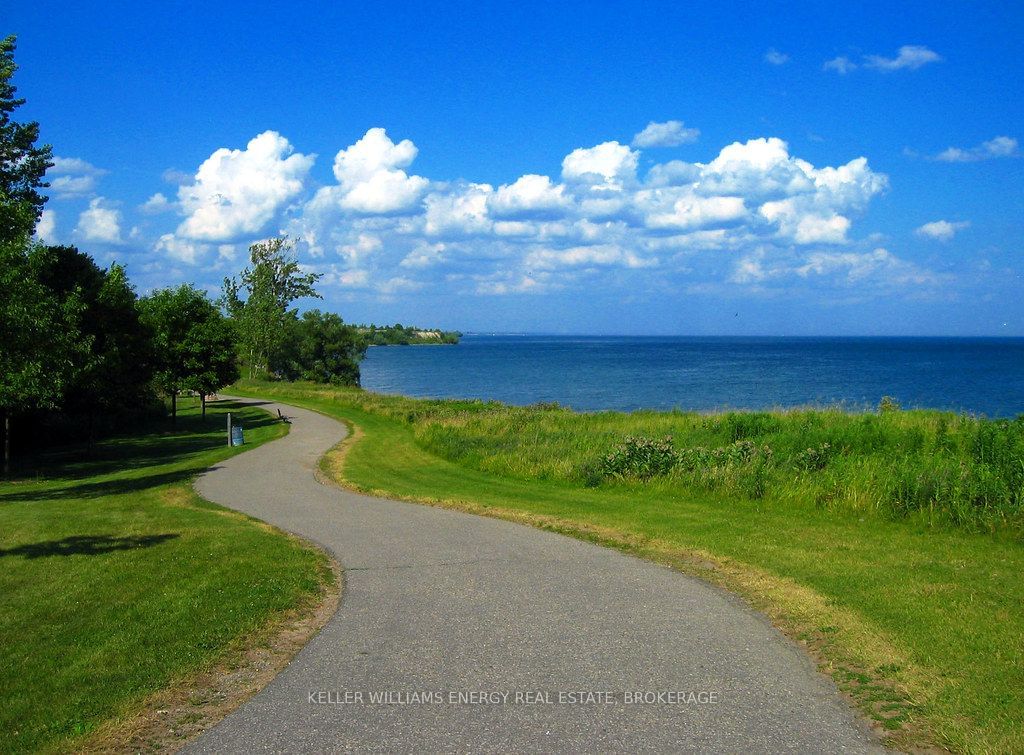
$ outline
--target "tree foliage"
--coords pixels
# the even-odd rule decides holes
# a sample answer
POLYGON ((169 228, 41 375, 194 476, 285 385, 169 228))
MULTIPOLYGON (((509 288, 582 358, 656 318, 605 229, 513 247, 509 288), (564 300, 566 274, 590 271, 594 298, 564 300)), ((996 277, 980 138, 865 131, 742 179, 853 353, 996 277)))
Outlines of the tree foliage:
POLYGON ((15 38, 10 36, 0 41, 0 240, 7 242, 24 242, 31 237, 46 199, 38 190, 47 186, 44 180, 45 171, 51 166, 52 149, 49 145, 35 146, 39 136, 39 126, 37 122, 19 123, 12 119, 13 114, 25 101, 15 97, 16 88, 11 81, 17 68, 13 55, 16 47, 15 38))
POLYGON ((29 254, 22 243, 0 240, 0 339, 0 408, 9 412, 39 407, 48 408, 57 406, 67 385, 74 375, 75 362, 91 347, 91 339, 79 335, 79 322, 82 306, 77 292, 71 292, 62 301, 35 278, 29 254))
POLYGON ((285 338, 289 320, 295 317, 295 310, 290 307, 297 299, 308 297, 321 298, 313 286, 322 275, 315 273, 303 273, 292 253, 293 246, 287 238, 274 238, 250 246, 250 265, 241 274, 240 279, 225 278, 223 304, 236 325, 243 356, 247 363, 250 378, 271 373, 271 359, 280 350, 285 338))
POLYGON ((172 419, 176 418, 176 398, 182 391, 193 390, 205 396, 234 381, 239 376, 235 360, 235 345, 231 327, 215 304, 201 291, 188 284, 183 284, 177 287, 159 290, 140 301, 143 320, 152 330, 155 355, 154 384, 172 399, 172 419))
POLYGON ((122 266, 115 263, 106 270, 101 269, 90 256, 72 246, 37 246, 30 256, 34 278, 62 303, 74 297, 81 308, 79 331, 92 348, 72 354, 73 376, 65 388, 61 407, 67 412, 90 415, 97 410, 110 413, 129 412, 146 400, 152 375, 154 357, 149 329, 142 323, 137 305, 137 297, 122 266))
POLYGON ((286 325, 287 338, 275 362, 276 371, 284 378, 290 380, 297 379, 342 385, 359 385, 360 379, 359 363, 365 355, 367 344, 354 327, 345 324, 339 315, 314 309, 304 313, 301 318, 291 318, 286 325))

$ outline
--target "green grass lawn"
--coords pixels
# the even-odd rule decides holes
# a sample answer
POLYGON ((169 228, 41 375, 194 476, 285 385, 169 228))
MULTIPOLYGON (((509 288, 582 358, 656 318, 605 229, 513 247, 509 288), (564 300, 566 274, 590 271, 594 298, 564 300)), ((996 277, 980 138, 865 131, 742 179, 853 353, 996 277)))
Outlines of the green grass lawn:
MULTIPOLYGON (((810 492, 807 501, 783 488, 769 488, 759 499, 740 494, 728 484, 718 488, 672 477, 646 482, 611 481, 592 488, 573 472, 557 473, 576 445, 592 451, 608 448, 586 436, 593 424, 610 431, 603 444, 638 426, 660 428, 674 416, 570 415, 553 430, 565 436, 557 442, 540 430, 550 409, 522 410, 510 421, 505 407, 468 402, 430 402, 315 386, 249 383, 235 392, 279 399, 350 421, 362 437, 325 461, 327 472, 360 489, 505 517, 605 543, 675 565, 743 595, 792 636, 806 643, 821 665, 869 717, 893 732, 893 744, 907 746, 933 743, 963 752, 1024 751, 1024 551, 1018 529, 992 526, 999 518, 968 519, 954 527, 950 518, 919 510, 896 519, 889 505, 825 505, 810 492), (437 452, 439 444, 453 444, 460 427, 465 427, 456 463, 437 452), (529 459, 532 443, 556 449, 550 462, 529 459), (546 475, 529 472, 548 464, 546 475)), ((939 420, 931 414, 900 413, 888 421, 914 436, 939 420)), ((897 459, 891 447, 879 457, 897 459)))
POLYGON ((287 428, 259 410, 222 403, 212 404, 205 423, 194 408, 179 413, 177 432, 168 432, 165 424, 142 434, 101 442, 90 452, 72 449, 23 463, 23 476, 0 486, 0 752, 70 749, 105 722, 133 714, 148 695, 181 678, 209 667, 241 638, 287 610, 311 602, 330 573, 324 555, 252 519, 199 499, 190 486, 195 474, 232 454, 283 435, 287 428), (224 412, 229 409, 245 425, 248 447, 226 448, 224 412))

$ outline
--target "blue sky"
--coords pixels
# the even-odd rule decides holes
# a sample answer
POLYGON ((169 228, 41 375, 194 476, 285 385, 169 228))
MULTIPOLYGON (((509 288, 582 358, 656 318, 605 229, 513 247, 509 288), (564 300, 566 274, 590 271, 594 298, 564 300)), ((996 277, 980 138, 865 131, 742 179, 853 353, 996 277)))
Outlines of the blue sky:
POLYGON ((29 99, 20 116, 38 120, 57 157, 40 238, 78 245, 104 263, 122 261, 141 291, 188 280, 215 292, 222 278, 243 268, 249 242, 281 233, 294 237, 301 263, 323 273, 321 304, 351 321, 407 322, 472 331, 687 334, 879 334, 1024 335, 1022 106, 1024 7, 1018 3, 712 3, 448 3, 433 9, 423 4, 287 3, 49 4, 19 2, 5 9, 5 32, 18 34, 19 94, 29 99))

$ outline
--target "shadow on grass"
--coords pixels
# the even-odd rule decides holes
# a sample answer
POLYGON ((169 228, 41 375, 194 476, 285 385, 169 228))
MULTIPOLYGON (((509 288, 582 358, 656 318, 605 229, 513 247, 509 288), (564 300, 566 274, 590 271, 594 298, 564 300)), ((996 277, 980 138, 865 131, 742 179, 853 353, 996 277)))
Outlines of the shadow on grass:
MULTIPOLYGON (((71 499, 86 499, 137 492, 164 485, 191 480, 200 471, 199 467, 137 477, 109 480, 91 483, 78 483, 59 487, 25 490, 14 489, 9 492, 0 492, 0 504, 19 502, 38 502, 71 499)), ((204 469, 214 469, 215 465, 204 469)))
MULTIPOLYGON (((238 411, 253 405, 227 401, 220 401, 210 406, 217 409, 204 420, 196 415, 180 415, 177 428, 172 430, 168 421, 147 425, 139 430, 144 434, 116 437, 101 442, 88 450, 80 446, 54 451, 23 462, 20 477, 26 479, 36 476, 71 479, 114 473, 133 468, 152 466, 179 461, 190 455, 203 453, 226 444, 226 411, 238 411)), ((257 416, 248 415, 239 423, 247 433, 257 429, 281 423, 280 418, 261 411, 257 416)))
POLYGON ((8 549, 0 549, 0 557, 11 556, 22 556, 27 559, 32 559, 52 556, 99 555, 115 551, 132 550, 151 547, 172 539, 179 538, 178 534, 167 534, 136 536, 109 536, 105 535, 83 536, 70 536, 62 539, 28 544, 8 549))

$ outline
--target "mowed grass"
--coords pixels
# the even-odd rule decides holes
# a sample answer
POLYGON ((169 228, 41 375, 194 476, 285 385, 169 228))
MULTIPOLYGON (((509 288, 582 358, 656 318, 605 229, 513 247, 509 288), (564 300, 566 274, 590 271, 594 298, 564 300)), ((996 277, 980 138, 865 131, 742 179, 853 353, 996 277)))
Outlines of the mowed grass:
POLYGON ((0 486, 0 751, 70 750, 107 721, 132 715, 150 694, 213 664, 233 645, 277 615, 315 599, 324 580, 332 579, 324 555, 257 521, 199 499, 190 486, 196 473, 235 453, 283 435, 287 427, 260 410, 221 402, 212 405, 205 423, 194 408, 179 414, 177 431, 171 433, 165 423, 142 434, 100 442, 90 453, 76 448, 23 462, 22 476, 0 486), (246 447, 226 448, 224 412, 229 408, 246 429, 246 447))
MULTIPOLYGON (((324 460, 327 471, 348 484, 364 490, 512 519, 619 547, 673 565, 740 593, 793 637, 804 642, 841 689, 900 746, 935 744, 968 753, 1024 751, 1024 549, 1008 508, 991 518, 970 518, 957 525, 949 515, 917 509, 899 514, 883 500, 867 506, 859 495, 842 504, 799 493, 806 480, 794 471, 792 489, 777 488, 781 476, 756 499, 731 484, 687 483, 683 476, 637 482, 609 480, 593 488, 564 461, 598 458, 628 433, 656 433, 690 419, 673 415, 571 415, 552 421, 552 409, 512 409, 491 403, 425 401, 309 385, 245 384, 236 392, 275 398, 350 421, 360 438, 324 460), (438 454, 434 426, 448 434, 467 427, 464 450, 453 461, 438 454), (543 426, 553 422, 557 438, 546 436, 543 426), (532 475, 533 464, 549 471, 532 475)), ((918 430, 928 448, 928 425, 938 427, 939 416, 901 413, 885 419, 893 433, 918 430)), ((690 438, 696 446, 714 446, 717 436, 690 438)), ((971 427, 963 426, 959 441, 967 452, 971 427)), ((878 454, 902 464, 892 445, 878 454)), ((838 439, 853 430, 837 417, 838 439)), ((819 443, 830 442, 824 426, 819 443)), ((946 416, 947 429, 959 420, 946 416)), ((856 464, 856 452, 843 463, 856 464)))

